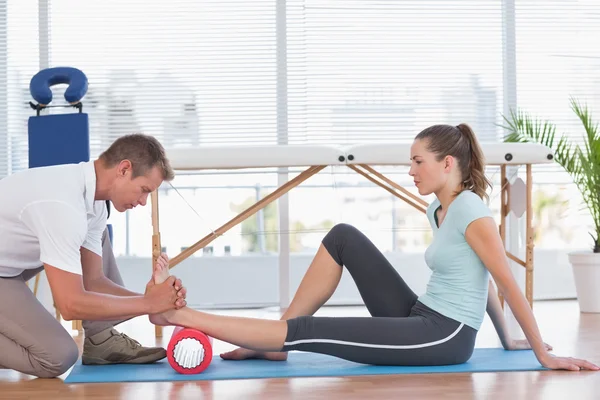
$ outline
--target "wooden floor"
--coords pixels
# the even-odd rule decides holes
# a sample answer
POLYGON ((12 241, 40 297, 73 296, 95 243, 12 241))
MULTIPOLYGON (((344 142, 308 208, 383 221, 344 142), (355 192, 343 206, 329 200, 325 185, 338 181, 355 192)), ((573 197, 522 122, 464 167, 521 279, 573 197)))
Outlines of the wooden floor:
MULTIPOLYGON (((57 379, 39 379, 6 370, 0 370, 0 399, 127 399, 142 400, 175 399, 273 399, 277 398, 310 399, 320 399, 340 395, 344 400, 351 399, 397 398, 402 399, 560 399, 579 400, 600 398, 600 372, 570 372, 562 371, 460 374, 446 374, 284 379, 241 380, 206 382, 180 382, 101 384, 80 384, 68 385, 63 382, 68 373, 57 379)), ((534 309, 545 341, 553 345, 555 354, 584 358, 600 365, 600 314, 581 314, 575 301, 535 302, 534 309)), ((156 343, 152 327, 145 319, 139 318, 119 326, 119 330, 130 335, 146 345, 156 343)), ((500 346, 490 321, 486 319, 477 339, 477 347, 500 346)), ((351 315, 368 315, 364 307, 325 307, 318 315, 344 316, 351 315)), ((278 318, 277 310, 248 310, 218 311, 223 314, 255 317, 278 318)), ((216 341, 214 345, 216 355, 222 351, 232 349, 230 345, 216 341)), ((158 342, 165 345, 172 332, 166 328, 164 338, 158 342)), ((77 342, 81 347, 81 336, 73 332, 77 342)))

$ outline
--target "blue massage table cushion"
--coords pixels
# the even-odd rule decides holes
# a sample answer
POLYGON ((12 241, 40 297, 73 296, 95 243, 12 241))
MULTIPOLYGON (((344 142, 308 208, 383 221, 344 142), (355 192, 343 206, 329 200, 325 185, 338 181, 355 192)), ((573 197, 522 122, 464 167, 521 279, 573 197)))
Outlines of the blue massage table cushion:
POLYGON ((79 69, 71 67, 57 67, 53 68, 48 68, 40 71, 30 80, 30 92, 35 101, 42 105, 47 105, 51 103, 53 95, 50 87, 60 84, 67 84, 68 86, 64 94, 65 100, 70 104, 78 103, 86 94, 88 87, 88 81, 86 75, 79 69))
MULTIPOLYGON (((85 162, 90 160, 89 122, 87 114, 79 112, 66 114, 40 115, 30 117, 28 123, 28 146, 29 168, 85 162)), ((70 67, 55 67, 39 71, 30 81, 30 92, 32 96, 41 106, 46 107, 52 100, 52 86, 62 84, 68 85, 64 95, 66 101, 70 104, 78 103, 86 94, 88 87, 87 78, 83 72, 78 69, 70 67)))

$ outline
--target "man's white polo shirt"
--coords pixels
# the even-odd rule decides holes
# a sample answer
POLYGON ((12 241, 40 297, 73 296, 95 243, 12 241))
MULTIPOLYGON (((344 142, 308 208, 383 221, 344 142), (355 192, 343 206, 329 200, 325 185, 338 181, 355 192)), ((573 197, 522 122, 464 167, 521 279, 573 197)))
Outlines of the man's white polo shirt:
POLYGON ((82 271, 80 248, 84 247, 101 256, 102 252, 102 235, 107 223, 107 211, 105 201, 94 201, 96 186, 96 177, 94 163, 90 162, 26 169, 0 180, 0 277, 11 277, 19 275, 25 270, 38 268, 45 263, 57 268, 80 275, 82 271))

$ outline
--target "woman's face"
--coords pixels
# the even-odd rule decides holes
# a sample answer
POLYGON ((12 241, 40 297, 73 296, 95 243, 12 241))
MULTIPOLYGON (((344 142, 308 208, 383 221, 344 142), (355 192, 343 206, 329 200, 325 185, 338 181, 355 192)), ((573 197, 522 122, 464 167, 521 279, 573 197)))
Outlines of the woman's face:
POLYGON ((447 157, 437 162, 435 154, 427 150, 427 140, 416 139, 411 146, 411 166, 408 174, 413 177, 415 185, 418 189, 419 194, 425 196, 439 191, 446 184, 449 174, 448 162, 447 157))

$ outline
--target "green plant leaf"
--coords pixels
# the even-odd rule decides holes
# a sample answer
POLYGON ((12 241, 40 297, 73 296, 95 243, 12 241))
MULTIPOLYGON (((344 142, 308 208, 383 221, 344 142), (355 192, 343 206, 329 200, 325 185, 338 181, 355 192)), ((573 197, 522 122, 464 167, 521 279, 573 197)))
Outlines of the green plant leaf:
POLYGON ((542 144, 548 147, 553 151, 554 159, 571 177, 581 194, 587 209, 589 210, 593 220, 595 235, 590 233, 594 241, 593 252, 600 252, 600 133, 598 125, 594 123, 591 113, 586 105, 582 105, 575 99, 571 97, 570 101, 572 109, 583 125, 585 132, 583 147, 576 144, 566 135, 562 134, 557 138, 555 125, 549 121, 536 118, 521 110, 511 111, 509 116, 502 115, 505 123, 502 127, 506 132, 504 142, 521 143, 532 142, 542 144))

